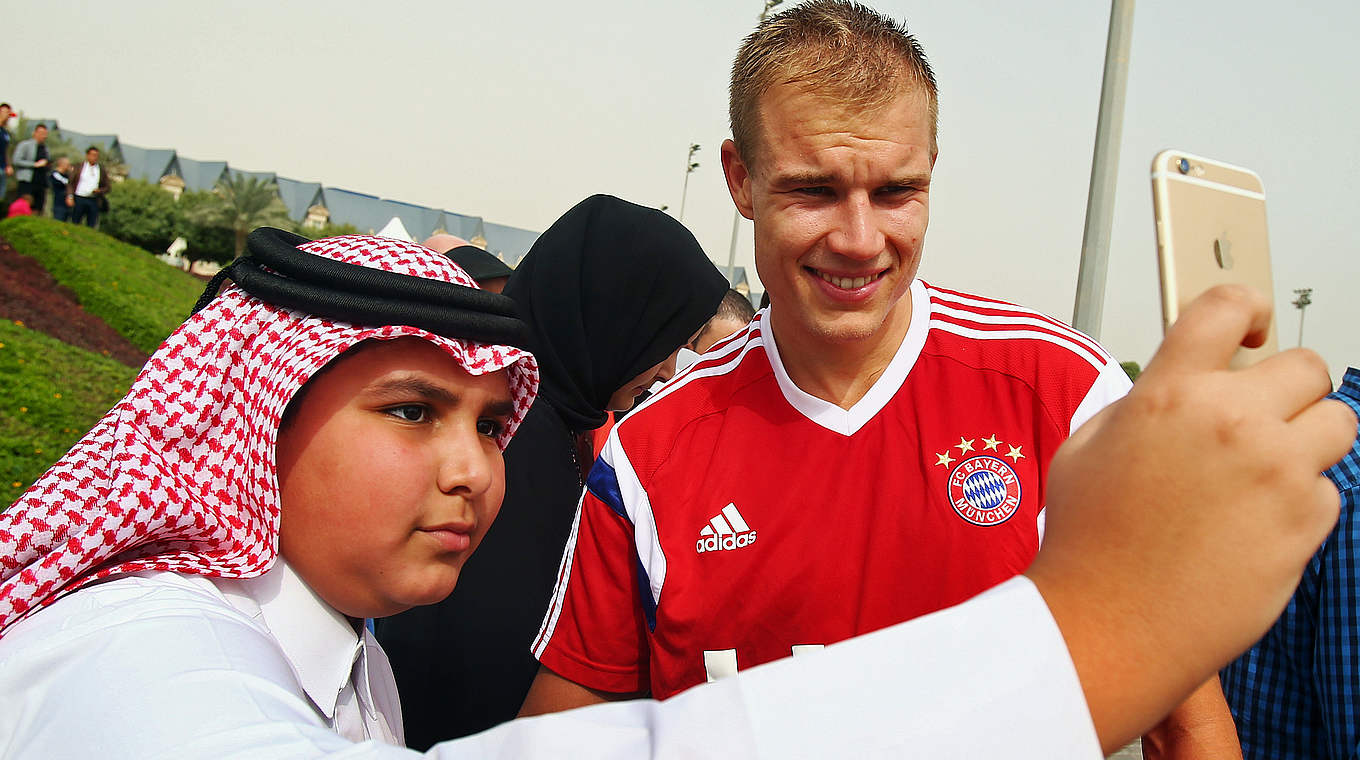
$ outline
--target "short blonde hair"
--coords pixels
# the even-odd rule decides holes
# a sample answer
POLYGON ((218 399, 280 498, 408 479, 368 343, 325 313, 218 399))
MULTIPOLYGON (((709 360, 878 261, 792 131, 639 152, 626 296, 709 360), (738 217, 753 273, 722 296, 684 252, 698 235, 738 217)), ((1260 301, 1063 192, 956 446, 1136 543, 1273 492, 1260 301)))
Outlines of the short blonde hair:
POLYGON ((743 41, 733 66, 730 87, 729 117, 734 141, 743 161, 753 166, 760 140, 759 96, 779 84, 796 84, 855 108, 872 111, 888 105, 911 86, 925 94, 931 127, 931 153, 935 155, 939 100, 934 74, 919 43, 903 25, 859 3, 846 0, 812 0, 765 20, 743 41))

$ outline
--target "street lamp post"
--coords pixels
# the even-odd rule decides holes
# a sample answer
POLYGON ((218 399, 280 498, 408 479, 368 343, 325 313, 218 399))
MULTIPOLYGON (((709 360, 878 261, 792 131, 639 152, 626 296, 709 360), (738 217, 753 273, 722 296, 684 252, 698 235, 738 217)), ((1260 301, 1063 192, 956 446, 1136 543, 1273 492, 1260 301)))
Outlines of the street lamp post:
POLYGON ((1111 11, 1084 230, 1073 316, 1073 326, 1098 340, 1101 327, 1122 125, 1135 0, 1111 0, 1111 11))
MULTIPOLYGON (((735 267, 735 257, 740 217, 739 211, 734 208, 732 229, 727 270, 727 276, 730 284, 733 278, 735 267)), ((780 5, 784 0, 764 0, 763 8, 759 16, 759 23, 763 23, 772 9, 780 5)))
POLYGON ((1300 288, 1293 291, 1296 297, 1292 304, 1299 310, 1300 314, 1299 321, 1298 346, 1302 347, 1302 342, 1304 322, 1304 316, 1306 307, 1311 304, 1311 296, 1312 288, 1300 288))
POLYGON ((689 147, 686 162, 686 166, 684 182, 682 192, 682 199, 678 219, 683 222, 689 176, 700 164, 693 160, 695 154, 699 151, 701 146, 692 142, 689 147))

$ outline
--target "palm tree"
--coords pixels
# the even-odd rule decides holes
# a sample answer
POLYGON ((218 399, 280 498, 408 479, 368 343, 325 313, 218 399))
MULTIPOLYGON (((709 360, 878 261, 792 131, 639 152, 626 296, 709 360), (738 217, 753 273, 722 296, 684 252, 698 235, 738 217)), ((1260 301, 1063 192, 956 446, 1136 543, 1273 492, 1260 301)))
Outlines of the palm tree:
POLYGON ((286 207, 279 196, 276 184, 268 180, 239 173, 229 174, 219 181, 213 192, 221 202, 205 206, 198 213, 198 222, 223 226, 233 230, 235 257, 241 256, 245 249, 246 237, 251 230, 261 226, 273 226, 290 227, 291 221, 286 207))

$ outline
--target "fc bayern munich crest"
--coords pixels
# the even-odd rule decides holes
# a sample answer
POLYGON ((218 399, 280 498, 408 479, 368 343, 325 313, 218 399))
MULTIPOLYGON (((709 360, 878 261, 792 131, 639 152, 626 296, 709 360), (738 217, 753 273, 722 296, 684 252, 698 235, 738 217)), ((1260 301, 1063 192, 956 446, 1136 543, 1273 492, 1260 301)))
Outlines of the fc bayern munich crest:
POLYGON ((949 474, 947 484, 948 498, 953 508, 961 518, 972 524, 985 527, 1004 523, 1014 515, 1019 508, 1021 497, 1021 485, 1014 467, 1027 457, 1021 445, 1008 444, 993 434, 986 437, 960 437, 959 442, 936 454, 935 466, 945 468, 949 474))
POLYGON ((990 456, 977 456, 965 460, 955 467, 949 476, 948 487, 950 502, 960 517, 973 524, 981 526, 997 525, 1004 522, 1014 515, 1020 505, 1021 491, 1019 480, 1013 468, 1003 460, 990 456))

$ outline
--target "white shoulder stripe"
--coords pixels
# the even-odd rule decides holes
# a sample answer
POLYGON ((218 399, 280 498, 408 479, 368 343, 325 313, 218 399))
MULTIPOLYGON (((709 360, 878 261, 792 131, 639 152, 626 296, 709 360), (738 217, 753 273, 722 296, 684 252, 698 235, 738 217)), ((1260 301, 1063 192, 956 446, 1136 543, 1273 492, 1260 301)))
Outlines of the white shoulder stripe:
POLYGON ((583 500, 585 491, 583 489, 577 508, 570 533, 565 547, 552 597, 539 631, 532 645, 532 653, 536 660, 541 658, 552 636, 561 613, 576 548, 583 500))
POLYGON ((758 324, 757 320, 753 318, 747 325, 736 332, 719 341, 715 344, 716 348, 710 348, 708 352, 699 356, 720 357, 734 351, 747 340, 750 333, 758 324))
MULTIPOLYGON (((613 467, 627 517, 633 524, 633 543, 649 581, 653 602, 658 604, 667 573, 667 561, 661 546, 648 495, 639 480, 618 439, 616 427, 607 440, 602 455, 613 467)), ((585 494, 583 489, 572 528, 559 569, 558 581, 538 636, 533 644, 533 653, 536 658, 541 657, 552 635, 563 608, 576 548, 585 494)))
POLYGON ((659 540, 659 535, 649 497, 617 437, 606 443, 606 448, 614 448, 613 459, 616 478, 625 511, 633 524, 634 533, 633 542, 639 559, 647 575, 653 600, 658 606, 667 571, 667 561, 659 540))
POLYGON ((1076 337, 1083 334, 1069 329, 1062 329, 1051 321, 1036 317, 991 315, 951 308, 937 303, 933 311, 937 314, 941 314, 976 323, 1014 326, 1018 328, 1029 326, 1041 328, 1059 333, 1057 337, 1085 347, 1088 353, 1094 353, 1107 361, 1112 358, 1094 341, 1088 338, 1081 340, 1076 337), (1095 346, 1096 350, 1091 352, 1090 346, 1095 346))
MULTIPOLYGON (((653 601, 658 604, 667 573, 667 561, 661 546, 648 495, 641 485, 619 440, 620 428, 628 423, 627 418, 612 430, 600 456, 614 468, 626 511, 634 526, 634 545, 648 577, 653 601)), ((534 658, 541 658, 552 636, 563 609, 576 549, 584 495, 583 491, 559 569, 558 580, 538 634, 531 646, 534 658)), ((736 367, 750 350, 761 345, 760 340, 749 338, 735 341, 712 354, 705 354, 709 362, 731 354, 730 358, 721 364, 702 367, 697 364, 675 378, 645 402, 639 409, 646 407, 696 379, 724 374, 736 367)))
MULTIPOLYGON (((941 291, 933 287, 926 288, 936 304, 946 302, 961 306, 969 306, 996 311, 1006 311, 1030 316, 1041 320, 1045 326, 1073 337, 1081 339, 1094 345, 1098 345, 1096 341, 1073 327, 1036 310, 1014 304, 989 301, 941 291)), ((988 316, 972 312, 974 321, 984 321, 975 317, 988 316)))
POLYGON ((639 409, 645 408, 697 379, 727 374, 735 369, 752 349, 762 346, 763 335, 746 338, 741 341, 735 341, 716 354, 704 354, 702 358, 683 373, 664 385, 662 389, 648 399, 639 409), (722 358, 728 356, 728 360, 720 364, 711 364, 712 361, 722 358))
POLYGON ((1099 372, 1111 361, 1102 360, 1082 345, 1052 334, 1033 330, 980 330, 964 327, 951 322, 931 319, 930 328, 966 337, 984 340, 1019 339, 1039 340, 1066 348, 1086 361, 1099 372))

